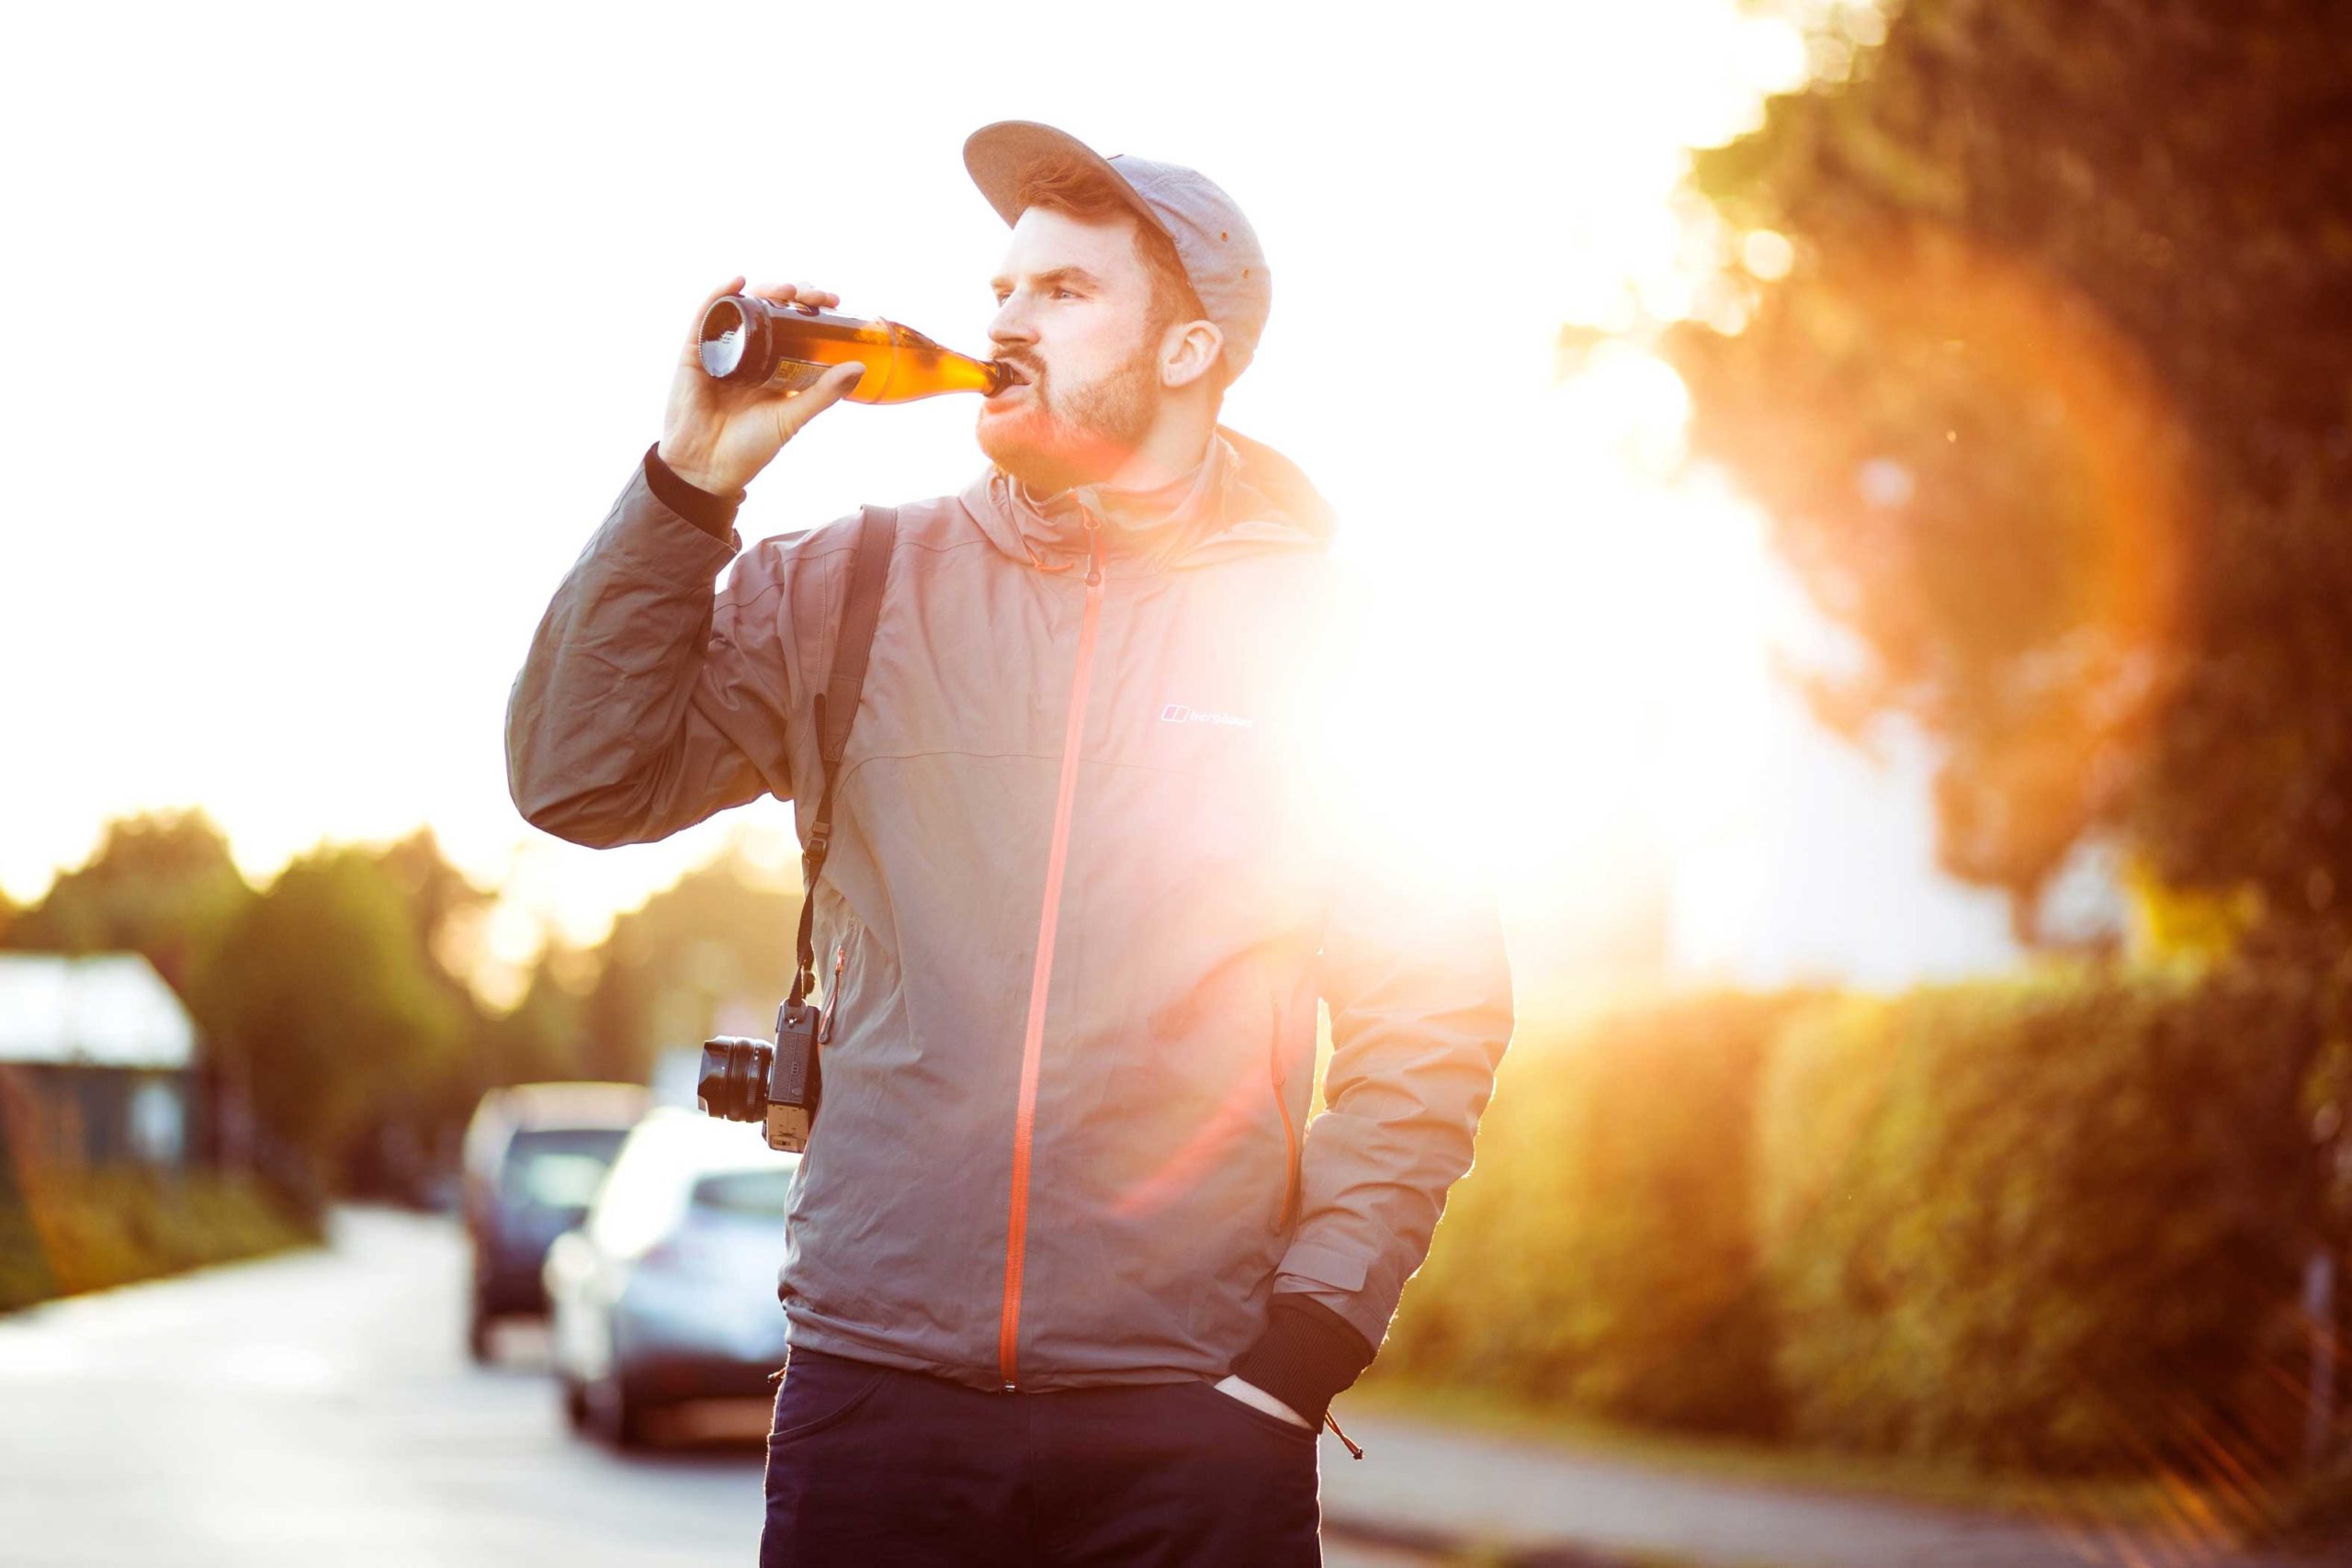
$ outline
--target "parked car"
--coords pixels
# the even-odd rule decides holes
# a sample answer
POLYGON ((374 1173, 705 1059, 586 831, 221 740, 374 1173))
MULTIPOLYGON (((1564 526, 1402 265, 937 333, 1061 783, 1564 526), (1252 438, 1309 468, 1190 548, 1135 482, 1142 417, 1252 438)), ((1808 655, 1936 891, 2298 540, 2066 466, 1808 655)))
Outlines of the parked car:
POLYGON ((570 1423, 624 1449, 644 1441, 650 1411, 691 1399, 768 1396, 786 1352, 786 1321, 777 1293, 790 1186, 799 1156, 771 1150, 756 1129, 673 1108, 658 1108, 631 1133, 582 1227, 559 1238, 546 1260, 545 1281, 552 1311, 552 1361, 570 1423))
POLYGON ((468 1126, 462 1155, 462 1204, 473 1259, 466 1342, 476 1361, 490 1359, 490 1325, 503 1315, 545 1315, 542 1265, 554 1238, 580 1224, 625 1137, 651 1104, 650 1091, 639 1084, 552 1081, 496 1089, 484 1095, 468 1126))

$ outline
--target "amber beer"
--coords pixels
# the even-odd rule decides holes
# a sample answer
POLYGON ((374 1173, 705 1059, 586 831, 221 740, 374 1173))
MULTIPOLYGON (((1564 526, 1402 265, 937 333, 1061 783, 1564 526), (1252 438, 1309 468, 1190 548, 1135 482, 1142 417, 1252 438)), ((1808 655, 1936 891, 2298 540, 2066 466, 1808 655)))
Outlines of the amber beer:
POLYGON ((992 395, 1012 378, 1002 366, 956 353, 897 322, 809 311, 750 296, 729 295, 711 303, 699 332, 699 357, 705 373, 729 385, 801 390, 814 386, 831 367, 854 362, 865 364, 865 372, 847 397, 866 403, 900 402, 947 392, 970 391, 992 395))

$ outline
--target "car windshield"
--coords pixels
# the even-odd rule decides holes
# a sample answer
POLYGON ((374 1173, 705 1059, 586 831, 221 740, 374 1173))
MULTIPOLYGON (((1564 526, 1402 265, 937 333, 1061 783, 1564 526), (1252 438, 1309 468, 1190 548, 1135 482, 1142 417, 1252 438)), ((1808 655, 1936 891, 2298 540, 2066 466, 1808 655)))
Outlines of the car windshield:
POLYGON ((604 1129, 525 1129, 514 1134, 503 1166, 503 1187, 507 1198, 543 1208, 577 1212, 588 1207, 628 1132, 624 1128, 604 1129))
POLYGON ((704 1176, 694 1184, 691 1201, 696 1211, 730 1214, 780 1217, 786 1213, 793 1170, 789 1168, 738 1170, 704 1176))

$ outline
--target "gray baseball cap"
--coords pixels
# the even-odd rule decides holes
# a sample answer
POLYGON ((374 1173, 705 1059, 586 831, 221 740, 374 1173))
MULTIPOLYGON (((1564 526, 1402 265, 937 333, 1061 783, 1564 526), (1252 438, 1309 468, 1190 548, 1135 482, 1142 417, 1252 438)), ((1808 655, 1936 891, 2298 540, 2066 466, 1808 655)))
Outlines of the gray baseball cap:
POLYGON ((1228 380, 1239 375, 1252 358, 1271 308, 1271 276, 1256 234, 1240 209, 1220 187, 1192 168, 1121 154, 1104 159, 1073 136, 1036 121, 1005 120, 984 126, 967 139, 963 161, 981 193, 1010 226, 1021 214, 1015 199, 1023 174, 1040 158, 1066 154, 1111 176, 1110 186, 1125 197, 1138 215, 1170 238, 1207 316, 1221 331, 1228 380))

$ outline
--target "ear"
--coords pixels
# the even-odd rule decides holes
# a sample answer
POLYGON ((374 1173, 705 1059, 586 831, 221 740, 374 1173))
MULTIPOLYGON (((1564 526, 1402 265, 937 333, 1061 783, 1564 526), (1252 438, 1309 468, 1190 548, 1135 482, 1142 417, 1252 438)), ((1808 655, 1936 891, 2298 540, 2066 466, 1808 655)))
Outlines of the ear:
POLYGON ((1171 324, 1163 337, 1159 364, 1160 378, 1163 388, 1173 392, 1204 379, 1220 358, 1223 334, 1215 324, 1204 319, 1171 324))

